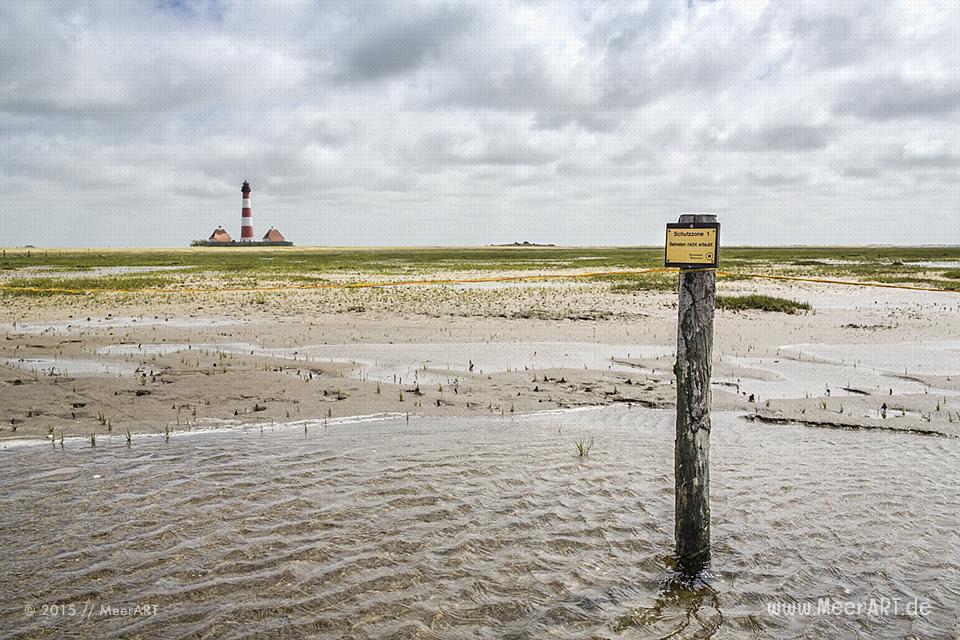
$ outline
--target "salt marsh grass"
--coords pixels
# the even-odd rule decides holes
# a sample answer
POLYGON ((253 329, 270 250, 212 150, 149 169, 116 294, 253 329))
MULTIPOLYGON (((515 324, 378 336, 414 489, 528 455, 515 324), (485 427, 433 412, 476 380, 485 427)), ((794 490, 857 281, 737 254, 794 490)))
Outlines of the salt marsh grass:
POLYGON ((790 314, 794 314, 804 311, 809 311, 813 308, 807 303, 776 297, 764 295, 746 295, 744 296, 718 296, 716 300, 716 306, 720 309, 735 311, 757 310, 771 312, 778 312, 790 314))
MULTIPOLYGON (((658 247, 603 247, 599 248, 555 247, 403 248, 352 249, 282 247, 262 249, 216 248, 121 250, 7 250, 0 261, 0 273, 11 274, 3 284, 26 289, 0 289, 1 295, 69 295, 71 289, 94 293, 117 289, 135 291, 146 289, 183 287, 191 284, 217 282, 226 287, 278 286, 323 283, 331 272, 400 277, 462 272, 515 272, 551 270, 583 270, 587 264, 592 271, 647 269, 662 266, 662 249, 658 247), (174 270, 103 275, 57 275, 57 271, 81 272, 113 268, 177 268, 174 270), (61 290, 57 291, 32 291, 28 288, 61 290)), ((794 247, 724 247, 721 257, 721 268, 731 273, 768 272, 801 275, 831 275, 881 281, 899 279, 932 283, 941 288, 952 288, 951 280, 960 279, 960 269, 930 271, 921 264, 960 262, 960 247, 794 247)), ((676 287, 676 274, 655 274, 598 276, 601 280, 612 282, 612 292, 670 291, 676 287)))
POLYGON ((592 437, 588 440, 582 438, 577 440, 575 443, 576 448, 578 453, 578 457, 583 457, 587 456, 594 445, 594 440, 592 437))

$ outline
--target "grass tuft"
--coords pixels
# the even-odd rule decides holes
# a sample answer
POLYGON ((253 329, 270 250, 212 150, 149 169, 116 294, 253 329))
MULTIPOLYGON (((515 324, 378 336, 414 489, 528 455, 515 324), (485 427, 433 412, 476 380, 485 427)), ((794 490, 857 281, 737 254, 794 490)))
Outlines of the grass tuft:
POLYGON ((676 274, 651 273, 649 274, 609 275, 596 278, 613 282, 609 291, 613 293, 626 294, 651 291, 660 291, 667 292, 676 290, 678 282, 676 274))
POLYGON ((807 303, 770 296, 753 294, 742 296, 717 296, 716 301, 717 308, 727 310, 735 311, 756 310, 794 314, 804 311, 809 311, 813 308, 807 303))
POLYGON ((594 440, 592 436, 588 442, 584 439, 578 439, 575 443, 578 453, 579 457, 584 457, 588 455, 594 444, 594 440))

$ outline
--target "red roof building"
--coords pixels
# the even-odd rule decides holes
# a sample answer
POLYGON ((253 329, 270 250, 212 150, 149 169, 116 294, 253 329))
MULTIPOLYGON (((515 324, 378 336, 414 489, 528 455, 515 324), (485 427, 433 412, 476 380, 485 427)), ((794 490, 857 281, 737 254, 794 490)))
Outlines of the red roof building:
POLYGON ((232 242, 232 239, 228 233, 221 227, 217 227, 209 238, 209 242, 217 242, 228 243, 232 242))
POLYGON ((271 227, 268 231, 263 237, 263 241, 274 242, 285 242, 284 236, 276 229, 271 227))

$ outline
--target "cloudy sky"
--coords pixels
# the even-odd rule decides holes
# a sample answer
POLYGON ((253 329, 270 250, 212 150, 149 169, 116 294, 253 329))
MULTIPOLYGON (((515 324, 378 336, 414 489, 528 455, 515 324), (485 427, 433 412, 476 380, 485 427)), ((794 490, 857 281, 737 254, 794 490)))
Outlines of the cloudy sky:
POLYGON ((0 246, 182 246, 221 224, 238 237, 241 181, 250 179, 257 236, 273 224, 300 245, 484 244, 525 240, 563 244, 658 244, 665 224, 686 210, 719 213, 726 244, 960 243, 960 4, 955 0, 715 0, 666 0, 643 2, 340 2, 333 0, 105 0, 101 2, 1 2, 0 14, 0 246))

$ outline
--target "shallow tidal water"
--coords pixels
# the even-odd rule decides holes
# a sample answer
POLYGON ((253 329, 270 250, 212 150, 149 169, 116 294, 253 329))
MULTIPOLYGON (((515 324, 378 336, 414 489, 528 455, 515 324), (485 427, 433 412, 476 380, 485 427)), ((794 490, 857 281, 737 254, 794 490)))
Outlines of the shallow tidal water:
POLYGON ((285 425, 161 437, 99 438, 94 449, 87 440, 0 450, 0 637, 99 638, 152 637, 701 638, 955 638, 960 632, 960 439, 887 432, 835 430, 747 423, 735 414, 715 414, 712 437, 713 575, 708 584, 684 589, 671 579, 673 535, 673 417, 671 412, 621 407, 502 418, 405 418, 285 425), (862 613, 816 614, 821 598, 865 607, 862 613), (102 607, 131 607, 152 606, 146 613, 104 614, 102 607), (577 458, 574 443, 580 437, 596 443, 586 458, 577 458), (869 611, 883 599, 897 600, 897 610, 869 611), (795 616, 775 609, 792 603, 802 608, 795 616), (926 605, 922 615, 907 610, 910 602, 926 605))
POLYGON ((98 349, 97 354, 146 357, 153 354, 184 352, 195 349, 281 358, 305 362, 334 362, 356 364, 355 377, 385 382, 396 381, 431 383, 450 383, 469 374, 477 375, 531 369, 567 368, 604 370, 635 371, 635 367, 617 363, 614 359, 655 358, 674 355, 675 349, 669 346, 643 344, 623 345, 577 342, 488 342, 484 343, 413 343, 306 345, 298 347, 267 348, 249 343, 161 344, 115 345, 98 349))

